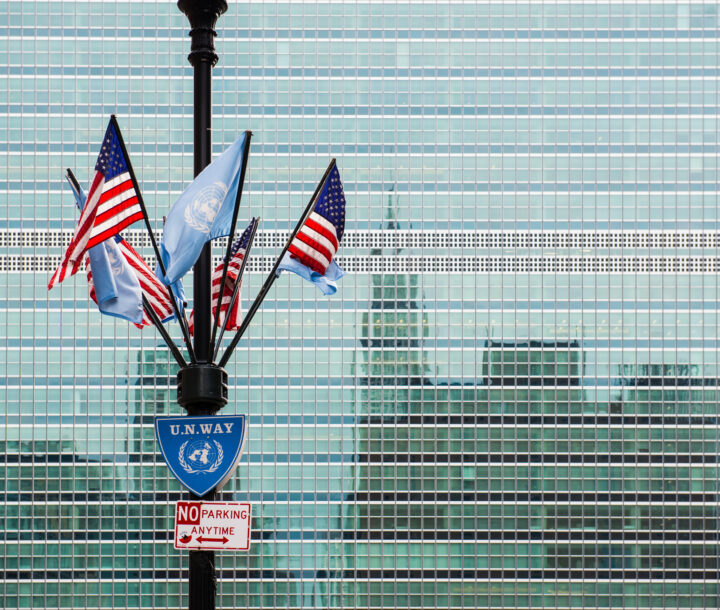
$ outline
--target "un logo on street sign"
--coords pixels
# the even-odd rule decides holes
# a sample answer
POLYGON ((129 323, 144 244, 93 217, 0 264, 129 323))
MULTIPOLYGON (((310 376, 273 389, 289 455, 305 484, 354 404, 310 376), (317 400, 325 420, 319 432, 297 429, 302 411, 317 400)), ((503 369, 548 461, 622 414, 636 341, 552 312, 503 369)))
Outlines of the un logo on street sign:
POLYGON ((230 479, 241 456, 246 435, 246 419, 244 415, 206 416, 156 417, 155 422, 156 437, 167 466, 179 482, 194 494, 201 497, 215 487, 219 489, 230 479))

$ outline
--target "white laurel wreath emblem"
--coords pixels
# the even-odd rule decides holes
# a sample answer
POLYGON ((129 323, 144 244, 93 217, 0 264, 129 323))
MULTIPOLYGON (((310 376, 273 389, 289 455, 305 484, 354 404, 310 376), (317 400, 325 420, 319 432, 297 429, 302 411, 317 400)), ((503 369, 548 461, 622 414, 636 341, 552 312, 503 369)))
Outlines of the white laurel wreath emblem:
POLYGON ((191 203, 187 205, 184 211, 184 218, 187 224, 192 228, 203 233, 209 233, 212 224, 228 191, 228 187, 223 183, 218 181, 201 189, 196 195, 191 203))
POLYGON ((223 461, 224 453, 221 444, 215 440, 211 441, 215 444, 217 451, 217 459, 208 469, 204 470, 192 468, 186 461, 184 457, 184 451, 189 442, 189 440, 180 445, 178 460, 183 469, 189 474, 200 473, 210 473, 215 472, 223 461))

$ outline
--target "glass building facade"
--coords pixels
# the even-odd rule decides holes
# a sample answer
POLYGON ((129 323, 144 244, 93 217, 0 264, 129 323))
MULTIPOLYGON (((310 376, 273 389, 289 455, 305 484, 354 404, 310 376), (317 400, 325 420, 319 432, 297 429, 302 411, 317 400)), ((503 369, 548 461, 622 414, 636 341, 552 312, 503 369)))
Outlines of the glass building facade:
MULTIPOLYGON (((331 157, 337 157, 348 203, 346 232, 338 260, 348 273, 331 299, 286 274, 280 278, 229 364, 231 402, 224 412, 249 415, 249 437, 242 463, 220 498, 253 503, 252 545, 249 553, 218 553, 219 608, 720 608, 718 431, 718 227, 719 12, 717 2, 527 2, 232 2, 218 23, 218 62, 213 79, 213 150, 215 156, 247 128, 254 132, 240 223, 258 213, 263 219, 243 288, 244 306, 253 298, 331 157)), ((62 173, 69 166, 86 185, 110 114, 118 118, 155 227, 192 176, 192 78, 187 21, 172 2, 0 2, 0 467, 0 604, 6 608, 174 608, 187 605, 187 557, 172 546, 173 504, 186 496, 163 463, 154 439, 153 416, 176 413, 174 366, 156 332, 102 316, 93 308, 82 272, 48 293, 46 286, 78 218, 62 173)), ((124 234, 150 261, 153 249, 138 225, 124 234)))

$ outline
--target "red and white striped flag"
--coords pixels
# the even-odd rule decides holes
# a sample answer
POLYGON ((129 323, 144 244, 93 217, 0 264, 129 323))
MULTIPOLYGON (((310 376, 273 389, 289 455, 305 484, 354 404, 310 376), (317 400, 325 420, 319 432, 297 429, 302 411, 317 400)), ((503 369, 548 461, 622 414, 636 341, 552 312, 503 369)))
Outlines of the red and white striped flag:
POLYGON ((337 251, 344 231, 345 217, 345 199, 342 185, 337 167, 335 164, 329 173, 323 186, 318 195, 313 209, 292 241, 288 248, 290 257, 322 276, 326 273, 337 251))
MULTIPOLYGON (((228 310, 236 284, 240 284, 242 279, 238 275, 247 249, 254 225, 257 221, 254 217, 239 239, 233 244, 220 308, 220 314, 218 325, 221 329, 228 310)), ((218 297, 222 280, 224 264, 220 263, 213 272, 211 280, 211 291, 212 317, 216 315, 218 297)), ((237 296, 232 308, 226 330, 238 330, 242 321, 241 316, 240 300, 237 296)), ((190 317, 189 325, 191 335, 194 331, 194 311, 190 317)))
POLYGON ((91 186, 74 235, 60 265, 53 275, 48 285, 49 291, 56 284, 79 271, 86 251, 118 233, 131 224, 143 218, 143 212, 136 192, 134 188, 128 162, 123 153, 119 134, 111 117, 95 167, 96 173, 91 186))
POLYGON ((277 267, 278 276, 282 271, 290 271, 311 282, 326 295, 334 294, 337 290, 337 281, 345 274, 334 259, 344 232, 346 202, 338 168, 333 159, 324 182, 319 187, 318 195, 312 203, 312 208, 288 246, 277 267))

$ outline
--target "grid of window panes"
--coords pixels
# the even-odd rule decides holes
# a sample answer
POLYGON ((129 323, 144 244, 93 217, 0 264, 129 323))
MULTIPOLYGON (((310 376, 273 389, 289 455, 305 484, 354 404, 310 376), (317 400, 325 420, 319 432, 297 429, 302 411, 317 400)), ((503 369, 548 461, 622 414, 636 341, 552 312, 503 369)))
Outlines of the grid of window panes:
MULTIPOLYGON (((348 203, 347 229, 338 259, 347 272, 336 295, 327 299, 297 277, 281 276, 229 365, 231 403, 224 412, 249 414, 249 437, 242 463, 220 498, 253 502, 252 544, 249 553, 218 553, 218 606, 265 608, 716 608, 720 606, 718 518, 718 5, 714 2, 253 2, 231 4, 219 21, 213 85, 213 149, 215 156, 247 128, 254 132, 240 223, 259 213, 263 221, 243 288, 244 307, 253 297, 331 157, 337 157, 348 203)), ((155 332, 99 315, 89 299, 83 272, 47 293, 46 284, 78 217, 62 175, 69 166, 86 186, 109 115, 116 112, 155 227, 192 175, 192 78, 187 21, 172 2, 23 2, 0 3, 0 341, 0 604, 6 608, 172 608, 187 605, 187 555, 172 548, 173 503, 186 496, 160 459, 153 432, 153 416, 176 413, 173 366, 155 332)), ((125 234, 149 260, 153 252, 139 227, 125 234)))

